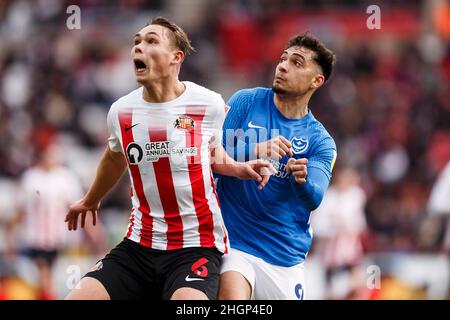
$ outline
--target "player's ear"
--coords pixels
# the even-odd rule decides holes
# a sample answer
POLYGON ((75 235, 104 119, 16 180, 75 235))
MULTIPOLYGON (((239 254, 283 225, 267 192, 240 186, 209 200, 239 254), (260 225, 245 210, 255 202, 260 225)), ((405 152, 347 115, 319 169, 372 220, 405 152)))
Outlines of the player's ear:
POLYGON ((314 89, 316 89, 322 86, 325 82, 325 77, 321 74, 317 74, 312 80, 311 84, 311 88, 314 89))
POLYGON ((181 64, 183 61, 185 57, 184 53, 180 50, 176 50, 175 52, 174 50, 172 62, 175 64, 181 64))

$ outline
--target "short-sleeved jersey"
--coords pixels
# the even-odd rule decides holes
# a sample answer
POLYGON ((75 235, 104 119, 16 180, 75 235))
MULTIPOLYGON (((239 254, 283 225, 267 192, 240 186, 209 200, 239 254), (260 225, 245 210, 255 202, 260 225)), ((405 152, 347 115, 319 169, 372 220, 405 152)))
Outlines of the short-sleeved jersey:
POLYGON ((183 82, 187 88, 180 96, 168 102, 160 103, 148 103, 143 98, 143 86, 114 102, 108 114, 109 148, 115 152, 122 152, 127 160, 131 186, 131 197, 132 205, 130 221, 125 237, 150 248, 161 250, 170 250, 191 247, 214 247, 223 252, 227 251, 227 237, 212 176, 210 161, 210 148, 212 143, 221 143, 221 130, 225 115, 225 103, 219 94, 191 82, 183 82))

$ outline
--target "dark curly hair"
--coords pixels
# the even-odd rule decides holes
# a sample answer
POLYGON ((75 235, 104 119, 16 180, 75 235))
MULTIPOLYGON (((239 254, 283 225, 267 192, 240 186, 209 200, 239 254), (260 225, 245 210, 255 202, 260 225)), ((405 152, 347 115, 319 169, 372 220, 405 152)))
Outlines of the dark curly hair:
POLYGON ((333 70, 336 59, 335 54, 330 50, 317 38, 311 35, 307 31, 305 33, 295 36, 289 40, 288 45, 285 49, 297 46, 307 48, 315 53, 314 61, 321 67, 323 74, 325 78, 325 82, 330 78, 333 70))

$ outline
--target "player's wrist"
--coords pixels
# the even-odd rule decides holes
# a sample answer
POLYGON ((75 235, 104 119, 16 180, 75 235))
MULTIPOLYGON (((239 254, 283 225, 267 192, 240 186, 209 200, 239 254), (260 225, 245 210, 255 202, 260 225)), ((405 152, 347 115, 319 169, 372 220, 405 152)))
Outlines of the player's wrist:
POLYGON ((91 197, 88 195, 85 196, 85 197, 81 199, 81 202, 83 206, 90 208, 97 207, 100 200, 94 199, 96 198, 91 197))

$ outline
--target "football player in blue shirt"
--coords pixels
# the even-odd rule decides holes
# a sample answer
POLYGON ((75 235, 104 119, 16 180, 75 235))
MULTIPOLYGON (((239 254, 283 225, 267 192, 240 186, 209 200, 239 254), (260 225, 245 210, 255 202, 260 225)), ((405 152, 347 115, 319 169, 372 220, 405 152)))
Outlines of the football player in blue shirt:
POLYGON ((237 160, 243 161, 259 158, 269 159, 278 170, 262 191, 255 188, 255 181, 244 181, 231 177, 219 176, 217 187, 223 215, 229 233, 231 248, 230 253, 224 256, 221 272, 219 299, 304 299, 304 262, 312 242, 312 232, 310 226, 310 212, 318 207, 329 184, 337 154, 334 140, 319 121, 315 119, 309 107, 309 101, 314 92, 330 78, 335 61, 335 55, 316 38, 306 33, 292 38, 282 54, 276 69, 272 88, 257 88, 240 90, 231 97, 228 103, 230 107, 223 128, 223 142, 227 152, 237 160))

